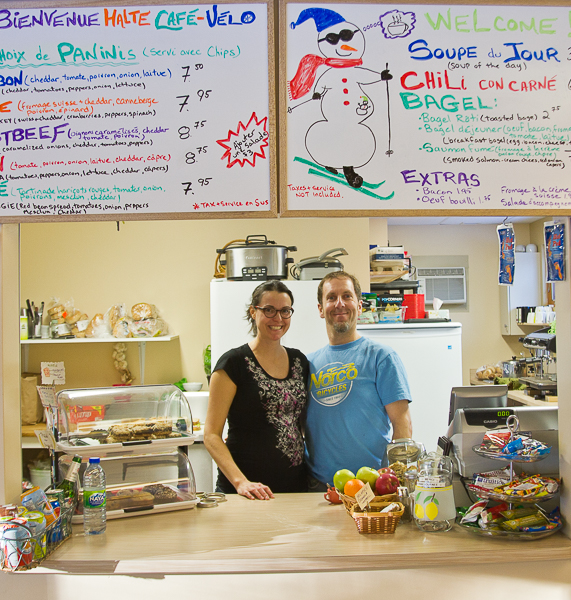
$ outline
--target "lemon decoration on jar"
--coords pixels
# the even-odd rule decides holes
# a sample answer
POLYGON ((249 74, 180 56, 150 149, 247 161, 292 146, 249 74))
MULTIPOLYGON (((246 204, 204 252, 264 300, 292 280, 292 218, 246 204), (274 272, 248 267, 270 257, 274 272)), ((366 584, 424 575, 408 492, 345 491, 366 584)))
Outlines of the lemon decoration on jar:
POLYGON ((440 531, 447 531, 451 529, 455 520, 456 512, 452 486, 453 466, 450 458, 436 453, 429 453, 422 456, 418 462, 418 474, 414 494, 415 507, 414 512, 416 525, 423 531, 429 532, 440 531))

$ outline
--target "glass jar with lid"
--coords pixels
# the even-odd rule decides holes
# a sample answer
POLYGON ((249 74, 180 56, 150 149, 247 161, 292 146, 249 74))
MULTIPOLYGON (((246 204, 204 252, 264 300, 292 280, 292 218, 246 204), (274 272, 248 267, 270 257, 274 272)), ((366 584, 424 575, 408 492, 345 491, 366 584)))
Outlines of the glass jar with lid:
POLYGON ((426 452, 423 444, 419 442, 416 442, 410 438, 400 438, 392 441, 387 447, 387 454, 388 464, 390 465, 396 462, 402 462, 407 468, 416 464, 419 458, 426 452))

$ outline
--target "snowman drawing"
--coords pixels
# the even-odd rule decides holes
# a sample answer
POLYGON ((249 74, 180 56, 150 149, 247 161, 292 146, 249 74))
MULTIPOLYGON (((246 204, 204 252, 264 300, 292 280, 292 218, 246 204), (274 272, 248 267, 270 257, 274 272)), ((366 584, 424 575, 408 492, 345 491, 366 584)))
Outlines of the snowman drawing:
POLYGON ((374 109, 372 100, 362 87, 392 78, 388 69, 378 72, 364 67, 362 58, 365 51, 365 39, 362 30, 357 26, 347 21, 337 12, 322 8, 307 8, 299 14, 297 21, 289 24, 293 30, 312 18, 317 30, 317 45, 321 55, 309 54, 303 57, 292 80, 288 82, 288 93, 291 101, 301 99, 311 93, 309 98, 290 108, 288 112, 310 101, 319 101, 323 118, 310 125, 305 136, 305 147, 313 161, 335 175, 342 172, 349 186, 358 190, 363 184, 363 177, 355 171, 370 162, 376 151, 375 135, 365 122, 372 114, 374 109), (318 71, 323 66, 328 68, 317 77, 318 71))

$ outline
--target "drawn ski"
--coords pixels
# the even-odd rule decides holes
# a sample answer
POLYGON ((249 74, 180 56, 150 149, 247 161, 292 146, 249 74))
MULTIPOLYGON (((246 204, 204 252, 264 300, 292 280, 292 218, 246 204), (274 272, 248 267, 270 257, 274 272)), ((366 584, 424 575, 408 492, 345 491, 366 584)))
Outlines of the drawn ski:
POLYGON ((328 179, 334 182, 345 186, 355 191, 379 200, 391 200, 394 196, 394 191, 388 196, 384 197, 374 193, 369 190, 377 189, 386 182, 384 181, 377 184, 369 183, 364 181, 360 188, 354 188, 348 184, 343 175, 340 174, 336 175, 330 172, 323 167, 305 159, 298 157, 294 157, 294 161, 300 162, 309 166, 308 174, 311 174, 328 179))

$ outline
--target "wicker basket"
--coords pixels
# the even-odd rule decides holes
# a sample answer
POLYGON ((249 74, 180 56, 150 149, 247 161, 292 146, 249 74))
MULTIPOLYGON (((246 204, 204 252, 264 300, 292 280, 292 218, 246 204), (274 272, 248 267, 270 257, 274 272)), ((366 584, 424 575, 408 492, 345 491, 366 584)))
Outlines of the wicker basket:
MULTIPOLYGON (((391 502, 397 501, 398 497, 397 494, 387 494, 389 495, 377 496, 370 502, 371 511, 375 507, 381 505, 385 506, 391 502)), ((359 505, 354 497, 348 496, 338 492, 338 494, 342 501, 348 513, 351 513, 352 510, 359 510, 359 505)))
POLYGON ((357 512, 352 510, 350 513, 355 522, 360 533, 371 534, 393 534, 400 519, 404 512, 404 504, 397 502, 400 509, 385 513, 379 512, 385 507, 392 503, 390 502, 383 502, 373 506, 371 501, 370 510, 367 512, 357 512))

